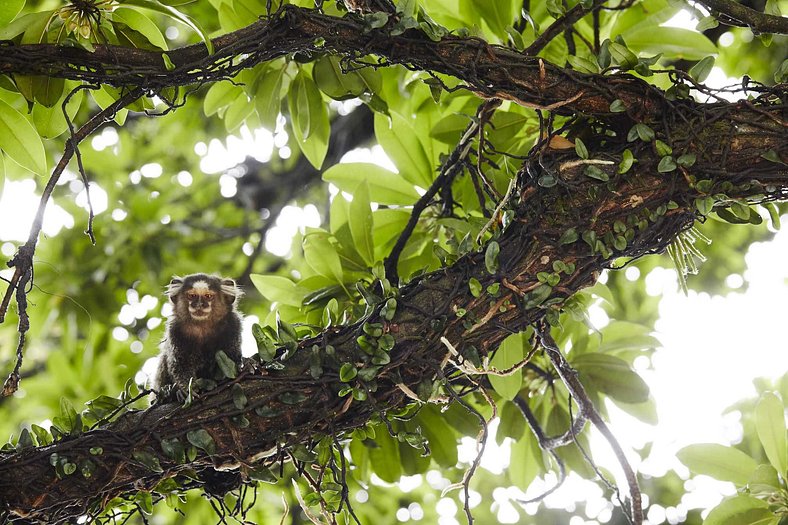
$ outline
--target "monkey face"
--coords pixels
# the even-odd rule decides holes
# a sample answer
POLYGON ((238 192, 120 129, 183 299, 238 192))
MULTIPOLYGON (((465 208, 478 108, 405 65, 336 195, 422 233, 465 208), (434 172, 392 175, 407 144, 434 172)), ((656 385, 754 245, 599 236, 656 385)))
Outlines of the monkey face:
POLYGON ((204 274, 193 274, 184 278, 174 277, 168 287, 168 294, 175 308, 176 315, 180 320, 201 323, 218 321, 232 311, 233 304, 242 293, 233 280, 204 274))
POLYGON ((189 314, 194 321, 205 321, 211 317, 215 299, 217 294, 212 290, 207 282, 203 281, 197 281, 183 295, 187 302, 189 314))

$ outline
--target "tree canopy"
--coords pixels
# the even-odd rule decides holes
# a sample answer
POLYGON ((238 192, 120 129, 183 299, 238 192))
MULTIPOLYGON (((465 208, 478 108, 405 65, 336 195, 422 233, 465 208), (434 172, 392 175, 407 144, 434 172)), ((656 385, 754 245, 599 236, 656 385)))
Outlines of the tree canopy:
MULTIPOLYGON (((656 479, 640 477, 627 458, 638 453, 606 424, 609 405, 656 425, 655 400, 634 366, 661 345, 653 334, 659 299, 646 293, 645 276, 659 266, 675 268, 681 288, 727 293, 726 276, 743 273, 746 247, 779 229, 781 203, 788 198, 787 20, 778 1, 575 0, 335 0, 9 0, 0 5, 0 172, 6 195, 40 194, 28 236, 1 239, 8 266, 0 310, 5 379, 0 428, 12 437, 0 452, 0 517, 8 523, 350 523, 439 522, 439 502, 457 507, 457 521, 493 523, 501 503, 491 495, 502 486, 520 489, 506 500, 522 523, 568 523, 571 513, 537 504, 571 475, 598 482, 610 504, 594 517, 601 522, 642 524, 650 505, 676 506, 685 488, 677 472, 656 479), (168 309, 162 289, 172 276, 196 272, 234 277, 245 289, 246 337, 254 348, 239 370, 217 347, 217 367, 226 377, 213 388, 187 391, 185 401, 150 405, 145 376, 155 358, 168 309), (494 440, 510 448, 510 460, 500 476, 479 466, 483 452, 494 440), (590 450, 590 436, 601 436, 617 461, 600 465, 590 450), (610 322, 595 328, 587 314, 593 305, 603 307, 610 322), (397 482, 415 474, 427 481, 408 493, 397 482), (695 15, 695 28, 671 23, 681 12, 695 15), (474 443, 470 461, 457 451, 462 442, 474 443), (536 485, 547 487, 532 500, 524 492, 536 485), (624 267, 637 267, 640 278, 626 279, 624 267)), ((691 472, 734 483, 738 491, 701 519, 701 508, 680 517, 685 523, 778 525, 788 520, 788 458, 783 399, 788 393, 787 378, 762 385, 760 399, 741 402, 745 439, 734 447, 696 443, 678 454, 691 472)), ((12 221, 28 212, 17 204, 12 221)))

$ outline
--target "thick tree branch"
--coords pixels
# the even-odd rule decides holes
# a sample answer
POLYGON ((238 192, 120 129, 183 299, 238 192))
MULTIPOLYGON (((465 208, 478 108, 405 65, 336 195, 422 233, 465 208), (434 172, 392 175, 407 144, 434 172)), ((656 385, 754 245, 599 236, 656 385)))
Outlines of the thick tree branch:
MULTIPOLYGON (((749 27, 754 31, 760 33, 783 34, 788 34, 788 17, 782 17, 760 12, 732 0, 696 0, 713 11, 724 15, 744 27, 749 27)), ((727 20, 723 23, 729 23, 727 20)))
POLYGON ((623 115, 609 111, 609 106, 616 99, 621 100, 634 117, 648 120, 659 115, 663 108, 660 92, 648 84, 629 75, 589 75, 560 68, 540 58, 527 56, 505 47, 491 45, 481 39, 446 36, 436 43, 416 29, 394 36, 387 34, 386 27, 375 30, 368 29, 361 18, 351 15, 341 18, 325 15, 316 11, 286 5, 280 12, 240 30, 214 39, 215 54, 208 55, 203 43, 166 52, 175 69, 168 70, 160 52, 114 46, 97 46, 92 53, 81 49, 49 44, 4 46, 0 66, 0 72, 8 74, 42 75, 74 79, 117 86, 136 86, 155 91, 166 87, 204 83, 230 77, 253 65, 297 52, 323 53, 327 50, 358 58, 373 54, 393 64, 402 64, 420 70, 439 72, 453 76, 483 97, 511 100, 528 107, 559 109, 563 112, 579 112, 617 120, 623 115))
MULTIPOLYGON (((251 369, 184 409, 168 404, 125 415, 113 424, 50 445, 2 455, 0 462, 0 505, 11 515, 53 523, 97 512, 112 498, 152 489, 161 481, 192 469, 199 471, 219 464, 264 465, 277 461, 285 448, 323 434, 341 435, 364 424, 374 415, 412 403, 403 386, 414 392, 422 381, 434 379, 445 363, 446 349, 440 342, 443 336, 462 354, 473 347, 481 355, 490 354, 507 334, 533 324, 573 293, 593 283, 600 272, 620 256, 635 257, 661 250, 696 219, 695 200, 718 190, 695 189, 693 179, 711 179, 712 188, 726 187, 728 199, 785 199, 788 195, 788 168, 761 158, 753 143, 768 143, 778 125, 766 111, 759 120, 730 132, 713 134, 696 146, 698 159, 689 172, 658 173, 659 155, 647 148, 638 152, 638 163, 624 176, 611 171, 607 184, 585 176, 573 152, 545 150, 532 170, 551 170, 563 183, 544 189, 531 176, 520 185, 514 221, 500 237, 499 270, 489 274, 483 252, 469 253, 452 266, 410 282, 400 289, 395 317, 387 322, 377 310, 367 321, 380 323, 396 342, 388 363, 376 370, 376 386, 365 402, 337 395, 343 385, 337 374, 342 363, 353 362, 360 368, 373 367, 355 341, 364 332, 359 325, 333 328, 298 344, 300 349, 280 369, 251 369), (212 456, 202 454, 182 465, 163 452, 161 441, 176 438, 185 443, 188 432, 201 429, 209 433, 217 447, 212 456), (580 239, 568 243, 562 236, 570 228, 588 238, 604 239, 617 222, 631 223, 630 216, 637 219, 625 247, 606 254, 580 239), (77 473, 60 479, 49 461, 53 452, 77 465, 89 460, 97 467, 88 479, 77 473), (562 274, 559 285, 545 288, 535 277, 558 260, 575 265, 571 273, 562 274), (473 297, 466 283, 474 276, 484 287, 501 282, 502 295, 492 306, 487 296, 473 297), (321 356, 322 375, 314 379, 309 370, 314 347, 321 356), (137 459, 142 450, 155 456, 161 468, 161 473, 137 459), (249 403, 240 409, 234 401, 233 386, 237 383, 244 391, 249 403), (716 169, 715 157, 725 154, 727 165, 742 167, 735 172, 716 169), (234 425, 232 417, 244 415, 249 425, 234 425), (104 452, 99 456, 90 453, 98 447, 104 452)), ((708 124, 704 121, 685 131, 690 138, 702 132, 708 124)), ((366 388, 358 378, 356 386, 366 388)))

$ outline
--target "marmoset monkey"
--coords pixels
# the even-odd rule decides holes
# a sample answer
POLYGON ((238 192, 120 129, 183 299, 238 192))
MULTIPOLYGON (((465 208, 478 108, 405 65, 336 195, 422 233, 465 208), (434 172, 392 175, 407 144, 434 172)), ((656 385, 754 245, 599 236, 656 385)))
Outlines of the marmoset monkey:
POLYGON ((242 318, 236 308, 236 303, 243 293, 232 279, 199 273, 172 279, 167 288, 167 294, 173 306, 173 312, 166 325, 165 335, 160 345, 160 355, 158 369, 152 385, 157 394, 157 400, 162 401, 178 391, 186 394, 191 378, 214 380, 223 378, 216 359, 216 353, 221 350, 240 368, 241 362, 241 344, 242 318))

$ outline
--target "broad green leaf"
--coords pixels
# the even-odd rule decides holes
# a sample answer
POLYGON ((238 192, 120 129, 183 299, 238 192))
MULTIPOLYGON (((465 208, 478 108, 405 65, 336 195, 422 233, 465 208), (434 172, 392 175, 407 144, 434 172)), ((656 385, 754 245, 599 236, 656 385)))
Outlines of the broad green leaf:
POLYGON ((698 82, 704 82, 710 73, 714 65, 715 59, 711 56, 707 56, 701 60, 690 69, 689 74, 698 82))
POLYGON ((375 473, 383 480, 390 483, 396 483, 402 474, 402 468, 400 460, 400 451, 398 441, 391 437, 385 429, 385 426, 378 430, 375 440, 374 445, 368 449, 369 456, 371 460, 371 466, 375 473))
POLYGON ((657 425, 659 421, 656 403, 653 397, 649 397, 648 401, 637 403, 628 403, 613 399, 612 400, 618 407, 639 420, 651 425, 657 425))
POLYGON ((529 430, 518 440, 511 445, 511 456, 510 465, 508 471, 510 481, 516 486, 521 487, 527 487, 544 468, 542 454, 534 436, 529 430))
POLYGON ((198 34, 205 44, 209 54, 213 54, 213 45, 207 33, 202 28, 197 21, 173 7, 164 4, 155 0, 122 0, 121 5, 134 6, 163 14, 188 26, 198 34))
POLYGON ((703 522, 703 525, 777 525, 779 518, 770 511, 766 502, 748 495, 739 495, 726 499, 712 510, 703 522))
POLYGON ((288 278, 282 276, 274 275, 251 274, 250 278, 256 289, 267 299, 272 302, 277 302, 291 306, 300 307, 303 303, 304 297, 311 291, 298 285, 288 278))
POLYGON ((411 183, 424 188, 429 188, 433 178, 433 167, 425 150, 414 128, 414 124, 396 113, 391 114, 391 124, 388 117, 376 112, 374 121, 375 133, 379 143, 389 157, 397 167, 400 176, 411 183))
POLYGON ((323 102, 320 92, 306 73, 302 70, 298 74, 290 87, 288 94, 288 105, 291 117, 290 121, 296 141, 304 155, 317 170, 321 168, 327 151, 330 132, 330 125, 326 106, 323 102))
POLYGON ((25 3, 25 0, 5 0, 0 3, 0 26, 4 26, 11 22, 21 10, 25 3))
POLYGON ((168 47, 165 39, 158 27, 151 19, 142 12, 136 9, 121 7, 120 6, 112 13, 113 20, 119 22, 140 33, 154 46, 166 51, 168 47))
POLYGON ((367 183, 370 201, 388 205, 412 205, 419 199, 419 195, 412 183, 406 181, 401 176, 375 164, 361 163, 342 163, 332 166, 323 173, 323 181, 334 183, 340 190, 352 193, 362 181, 367 183))
POLYGON ((457 436, 453 429, 449 426, 440 410, 434 404, 427 404, 420 411, 418 417, 418 421, 424 435, 428 440, 432 459, 440 466, 446 468, 451 468, 455 467, 458 461, 458 449, 457 436))
POLYGON ((281 91, 284 73, 286 69, 286 64, 282 61, 269 63, 269 67, 263 69, 257 81, 256 90, 256 94, 254 98, 254 102, 262 125, 271 131, 275 130, 277 118, 280 112, 281 102, 281 91))
POLYGON ((344 100, 355 97, 361 94, 365 91, 366 85, 358 72, 354 71, 343 73, 340 60, 337 56, 331 55, 327 55, 317 61, 314 66, 313 73, 314 81, 321 91, 330 97, 336 100, 344 100))
POLYGON ((369 189, 365 180, 356 189, 353 193, 353 199, 349 205, 349 225, 352 238, 356 249, 369 267, 375 262, 374 246, 372 235, 373 224, 372 213, 370 206, 370 200, 369 189))
POLYGON ((46 156, 41 138, 35 129, 25 117, 5 102, 0 99, 0 149, 12 160, 37 175, 44 175, 48 172, 46 156))
POLYGON ((520 409, 511 401, 506 401, 500 409, 499 414, 499 425, 496 434, 496 441, 500 446, 506 437, 512 438, 516 441, 523 437, 526 429, 526 421, 520 409))
POLYGON ((514 24, 515 9, 511 0, 498 0, 494 1, 486 0, 472 0, 472 4, 478 13, 487 23, 493 32, 501 38, 505 38, 505 28, 514 24))
POLYGON ((627 33, 626 40, 628 47, 636 53, 653 54, 662 53, 664 58, 673 59, 700 60, 709 55, 718 53, 716 46, 703 34, 692 30, 674 27, 656 26, 641 27, 636 31, 627 33))
POLYGON ((576 355, 572 360, 572 364, 579 371, 581 380, 591 382, 596 389, 615 399, 628 403, 638 403, 647 401, 649 397, 649 387, 638 374, 632 370, 627 362, 615 356, 595 352, 576 355))
POLYGON ((739 486, 745 486, 758 466, 755 460, 743 452, 735 448, 717 444, 710 443, 708 444, 695 444, 687 446, 678 451, 677 458, 683 463, 694 473, 707 475, 719 480, 732 482, 739 486))
POLYGON ((237 377, 237 366, 235 362, 222 350, 218 350, 215 355, 215 359, 221 371, 225 378, 231 379, 237 377))
POLYGON ((205 429, 197 429, 187 432, 187 441, 198 448, 203 450, 210 455, 216 452, 216 445, 212 437, 205 429))
MULTIPOLYGON (((32 117, 36 129, 42 138, 49 139, 59 136, 69 128, 62 110, 62 98, 56 104, 51 107, 47 107, 39 104, 33 106, 32 117)), ((85 97, 85 92, 82 90, 72 96, 66 106, 66 112, 72 120, 77 113, 85 97)), ((68 81, 66 84, 66 94, 77 85, 76 82, 68 81)))
POLYGON ((239 95, 243 93, 243 88, 228 81, 221 81, 213 84, 208 90, 203 101, 203 109, 206 116, 210 116, 216 113, 221 109, 231 104, 239 95))
MULTIPOLYGON (((523 360, 528 346, 526 338, 526 333, 522 332, 516 334, 512 334, 502 341, 490 362, 490 366, 500 371, 502 371, 513 366, 523 360)), ((488 377, 492 386, 501 397, 510 400, 516 396, 521 388, 523 379, 521 370, 518 370, 507 376, 502 376, 491 374, 488 377)))
POLYGON ((328 234, 323 231, 316 230, 306 234, 303 241, 304 257, 308 265, 317 273, 332 280, 337 283, 342 283, 344 274, 339 256, 335 248, 329 240, 328 234))
POLYGON ((788 441, 786 437, 786 427, 783 403, 777 395, 771 392, 766 392, 761 396, 755 411, 755 421, 757 433, 760 441, 772 466, 784 477, 788 472, 788 441))
MULTIPOLYGON (((26 14, 8 24, 0 23, 0 40, 11 40, 18 36, 27 32, 32 27, 40 26, 44 27, 51 16, 51 11, 32 13, 26 14)), ((0 5, 6 4, 3 1, 0 5)), ((31 42, 23 42, 26 43, 33 43, 31 42)))

